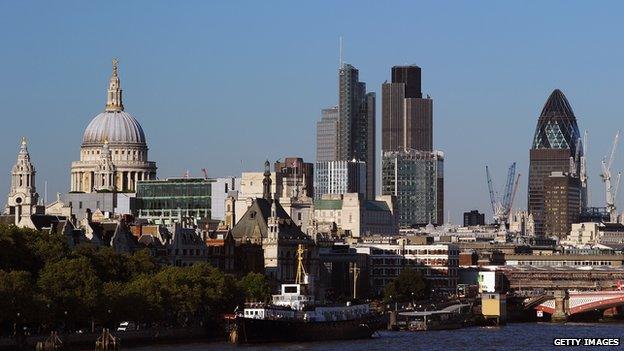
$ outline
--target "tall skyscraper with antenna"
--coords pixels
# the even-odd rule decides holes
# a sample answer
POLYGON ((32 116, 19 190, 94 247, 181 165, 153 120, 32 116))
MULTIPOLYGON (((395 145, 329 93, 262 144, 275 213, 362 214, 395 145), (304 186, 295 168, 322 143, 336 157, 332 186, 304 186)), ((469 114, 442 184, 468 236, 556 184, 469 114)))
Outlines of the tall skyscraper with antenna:
MULTIPOLYGON (((323 109, 323 118, 317 125, 317 162, 338 161, 349 161, 364 162, 366 166, 365 194, 368 199, 375 199, 375 162, 376 158, 375 145, 375 102, 376 98, 375 93, 366 91, 366 83, 359 81, 359 71, 353 66, 343 62, 342 39, 340 37, 340 46, 338 90, 338 105, 335 109, 323 109), (335 159, 331 161, 328 157, 334 148, 334 143, 327 139, 335 134, 335 159)), ((315 167, 320 171, 324 167, 315 167)))

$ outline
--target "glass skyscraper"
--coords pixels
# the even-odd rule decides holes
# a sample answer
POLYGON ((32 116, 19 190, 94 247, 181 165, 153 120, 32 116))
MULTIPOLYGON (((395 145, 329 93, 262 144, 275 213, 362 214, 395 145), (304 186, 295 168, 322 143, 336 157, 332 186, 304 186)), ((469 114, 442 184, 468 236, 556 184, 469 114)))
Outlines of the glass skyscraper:
POLYGON ((421 85, 421 68, 411 64, 410 66, 393 66, 391 72, 392 78, 391 82, 382 84, 382 195, 395 195, 397 199, 398 222, 401 227, 413 227, 429 224, 439 225, 443 223, 444 200, 443 167, 444 156, 442 152, 433 150, 433 100, 427 97, 423 99, 421 85))
MULTIPOLYGON (((528 192, 528 210, 533 216, 535 223, 535 235, 540 237, 544 236, 544 204, 545 200, 544 181, 554 172, 563 172, 577 178, 580 173, 580 164, 570 161, 575 158, 578 150, 579 157, 583 156, 580 135, 575 116, 566 96, 557 88, 551 94, 545 104, 539 117, 530 152, 530 158, 528 192)), ((578 196, 581 196, 580 203, 584 204, 583 197, 584 190, 582 189, 578 196)))
POLYGON ((400 151, 389 151, 384 153, 382 160, 382 195, 395 195, 397 200, 398 222, 400 227, 410 227, 421 226, 431 223, 437 225, 443 224, 443 215, 444 201, 443 197, 444 177, 443 167, 444 155, 441 151, 420 151, 411 149, 400 151))
MULTIPOLYGON (((365 166, 365 186, 363 190, 366 197, 370 199, 375 199, 376 154, 375 143, 375 106, 376 94, 371 92, 367 93, 365 83, 359 81, 359 72, 354 66, 347 64, 342 64, 339 70, 338 106, 322 110, 322 119, 317 124, 317 167, 324 169, 320 163, 335 161, 354 161, 363 162, 365 166)), ((315 174, 315 179, 323 178, 315 174)), ((330 166, 326 164, 325 168, 330 166)))

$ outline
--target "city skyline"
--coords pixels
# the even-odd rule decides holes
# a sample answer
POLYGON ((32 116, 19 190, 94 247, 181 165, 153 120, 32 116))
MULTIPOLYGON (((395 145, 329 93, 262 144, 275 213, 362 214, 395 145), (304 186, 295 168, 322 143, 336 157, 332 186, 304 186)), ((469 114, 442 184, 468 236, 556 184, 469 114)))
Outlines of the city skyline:
MULTIPOLYGON (((48 201, 54 200, 54 193, 68 191, 69 166, 78 157, 81 132, 93 117, 104 110, 104 93, 110 73, 110 58, 119 57, 127 110, 139 119, 149 136, 150 158, 159 163, 159 178, 181 176, 188 168, 192 175, 201 176, 201 168, 208 168, 211 177, 236 175, 245 170, 261 170, 263 161, 293 156, 312 162, 315 158, 315 125, 321 109, 337 103, 338 36, 344 36, 345 60, 360 69, 360 80, 367 82, 367 89, 380 95, 382 81, 391 79, 389 71, 393 65, 415 64, 422 68, 424 93, 435 99, 435 147, 445 151, 445 202, 455 224, 461 221, 461 212, 476 208, 490 214, 484 167, 487 163, 492 168, 496 185, 501 187, 507 163, 516 161, 523 176, 514 208, 525 208, 528 171, 528 151, 539 112, 552 89, 560 88, 575 109, 581 131, 589 129, 589 181, 592 205, 603 205, 604 193, 598 176, 601 157, 607 153, 618 118, 617 93, 621 91, 622 71, 615 65, 623 55, 617 47, 603 50, 619 27, 604 9, 572 4, 557 20, 537 22, 550 31, 544 34, 533 28, 524 33, 529 43, 519 43, 508 53, 502 35, 494 36, 477 27, 467 32, 481 35, 482 44, 422 19, 411 27, 399 20, 395 28, 413 28, 408 34, 425 33, 427 23, 437 30, 434 36, 421 38, 426 43, 385 51, 365 42, 367 32, 358 34, 328 14, 330 28, 315 34, 305 30, 295 31, 301 38, 281 36, 283 26, 293 24, 280 16, 277 26, 253 21, 248 14, 242 15, 253 24, 264 25, 259 33, 270 45, 262 50, 240 30, 231 35, 237 45, 227 46, 227 55, 221 57, 213 47, 174 42, 176 38, 151 25, 138 34, 164 34, 169 47, 161 52, 156 39, 141 43, 136 35, 122 38, 121 33, 133 31, 127 24, 114 29, 104 26, 87 30, 83 34, 72 32, 76 22, 36 24, 38 14, 17 24, 29 4, 2 4, 3 12, 18 14, 1 25, 5 33, 15 33, 6 42, 7 54, 0 58, 8 83, 0 88, 5 127, 0 133, 2 142, 0 183, 8 190, 10 169, 13 164, 21 136, 27 136, 32 160, 38 171, 38 191, 43 198, 44 181, 48 181, 48 201), (233 57, 232 65, 241 67, 250 61, 239 53, 260 49, 255 70, 247 67, 229 79, 217 72, 225 56, 233 57), (571 28, 581 11, 607 19, 583 30, 571 28), (65 42, 76 44, 86 38, 96 38, 71 57, 53 45, 65 42), (49 30, 24 47, 29 35, 22 30, 26 24, 49 30), (557 38, 554 53, 545 58, 528 59, 525 50, 539 57, 551 38, 557 38), (448 58, 462 46, 479 45, 461 57, 448 58), (118 45, 103 48, 100 41, 117 40, 118 45), (572 41, 593 55, 570 48, 572 41), (244 74, 249 78, 242 90, 238 82, 244 74), (482 57, 491 47, 495 43, 492 57, 482 57), (293 82, 293 89, 283 89, 284 81, 293 82), (467 66, 483 59, 479 69, 467 66), (278 55, 269 55, 267 50, 278 50, 278 55), (277 65, 280 54, 286 59, 277 65), (267 83, 271 77, 278 82, 267 83)), ((91 22, 112 12, 103 5, 83 5, 79 8, 91 22)), ((181 37, 197 26, 204 35, 210 32, 204 25, 199 14, 177 35, 181 37)), ((517 23, 541 6, 533 3, 521 7, 511 23, 517 23)), ((496 4, 485 17, 496 22, 495 15, 508 12, 509 8, 496 4)), ((377 107, 377 157, 380 149, 380 103, 377 107)), ((158 19, 167 7, 156 3, 152 19, 158 19)), ((190 8, 176 8, 173 14, 178 19, 189 14, 190 8)), ((131 5, 126 11, 134 16, 140 13, 141 6, 131 5)), ((377 31, 372 43, 382 43, 383 32, 377 31)), ((455 19, 464 5, 459 4, 448 20, 455 19)), ((358 12, 373 13, 377 8, 371 4, 358 12)), ((616 159, 615 170, 622 168, 621 158, 616 159)), ((434 12, 442 9, 427 5, 434 12)))

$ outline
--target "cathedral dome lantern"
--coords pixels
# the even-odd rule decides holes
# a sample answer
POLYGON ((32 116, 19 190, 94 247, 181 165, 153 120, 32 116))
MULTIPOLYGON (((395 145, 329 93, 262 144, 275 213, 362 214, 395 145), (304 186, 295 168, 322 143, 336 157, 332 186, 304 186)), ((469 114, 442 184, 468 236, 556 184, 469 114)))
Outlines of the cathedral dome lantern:
POLYGON ((137 181, 156 178, 156 163, 148 161, 148 148, 144 131, 140 124, 132 115, 125 111, 122 98, 122 92, 117 60, 113 58, 112 73, 108 86, 106 107, 104 111, 91 120, 84 132, 81 146, 80 161, 72 162, 71 192, 112 191, 135 192, 137 181))
POLYGON ((106 139, 110 144, 134 144, 142 146, 146 146, 146 140, 144 132, 138 121, 130 114, 124 111, 121 86, 118 74, 118 62, 115 58, 113 61, 113 71, 110 80, 107 95, 107 102, 105 111, 97 115, 89 124, 85 130, 82 142, 83 146, 96 146, 101 147, 106 139))

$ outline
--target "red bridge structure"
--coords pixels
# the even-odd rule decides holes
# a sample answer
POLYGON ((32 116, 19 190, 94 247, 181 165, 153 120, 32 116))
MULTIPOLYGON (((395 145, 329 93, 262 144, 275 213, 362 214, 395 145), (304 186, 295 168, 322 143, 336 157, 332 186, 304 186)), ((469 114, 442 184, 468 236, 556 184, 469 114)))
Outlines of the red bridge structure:
POLYGON ((624 308, 624 291, 616 291, 577 292, 558 291, 552 296, 544 299, 545 301, 536 306, 535 310, 546 313, 559 320, 565 321, 568 317, 584 313, 601 311, 604 316, 609 316, 622 315, 624 308))

